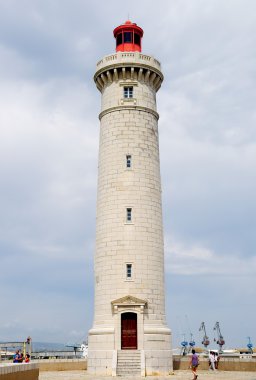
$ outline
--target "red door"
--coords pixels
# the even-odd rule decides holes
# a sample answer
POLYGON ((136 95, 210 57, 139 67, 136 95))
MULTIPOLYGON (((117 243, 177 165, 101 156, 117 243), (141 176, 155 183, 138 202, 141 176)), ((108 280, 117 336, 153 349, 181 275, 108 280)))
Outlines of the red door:
POLYGON ((124 349, 137 349, 137 314, 135 313, 123 313, 121 316, 121 348, 124 349))

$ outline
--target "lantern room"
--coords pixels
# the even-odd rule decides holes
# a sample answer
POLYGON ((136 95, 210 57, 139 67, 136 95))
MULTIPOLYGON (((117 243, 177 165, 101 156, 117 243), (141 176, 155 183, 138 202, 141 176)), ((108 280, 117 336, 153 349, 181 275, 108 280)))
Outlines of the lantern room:
POLYGON ((141 52, 141 42, 143 35, 143 30, 135 23, 133 23, 129 20, 123 24, 115 28, 113 32, 114 36, 116 40, 116 52, 121 51, 121 52, 128 51, 136 51, 141 52))

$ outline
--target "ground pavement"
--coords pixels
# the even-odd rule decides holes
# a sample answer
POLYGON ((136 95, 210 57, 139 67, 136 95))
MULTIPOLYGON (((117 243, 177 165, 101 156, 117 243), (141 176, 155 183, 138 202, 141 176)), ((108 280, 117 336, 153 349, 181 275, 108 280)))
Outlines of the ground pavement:
MULTIPOLYGON (((38 380, 82 380, 80 379, 89 380, 113 380, 113 377, 104 376, 104 377, 88 375, 86 371, 57 371, 53 372, 41 372, 38 380)), ((256 380, 256 372, 245 372, 217 371, 213 372, 203 371, 198 371, 198 380, 256 380)), ((174 375, 171 375, 167 377, 148 377, 145 379, 152 380, 191 380, 193 377, 191 371, 174 371, 174 375)), ((141 380, 141 377, 136 378, 126 376, 128 377, 117 377, 116 380, 125 380, 123 379, 132 380, 141 380)))

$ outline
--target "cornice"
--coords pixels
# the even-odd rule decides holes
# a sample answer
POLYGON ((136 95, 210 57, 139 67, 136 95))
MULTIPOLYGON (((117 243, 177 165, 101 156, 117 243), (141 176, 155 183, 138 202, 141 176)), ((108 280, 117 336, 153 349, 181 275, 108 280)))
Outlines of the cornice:
POLYGON ((153 87, 156 92, 158 91, 164 78, 160 68, 160 64, 158 65, 151 61, 152 57, 147 60, 138 60, 140 59, 124 60, 126 59, 109 61, 105 62, 104 60, 98 65, 98 69, 94 76, 94 80, 98 89, 102 92, 106 86, 114 82, 130 80, 145 83, 153 87))
POLYGON ((159 114, 155 111, 147 107, 145 107, 134 105, 123 105, 121 106, 117 106, 109 108, 103 111, 99 114, 99 120, 101 120, 103 116, 107 115, 106 114, 118 111, 129 110, 135 110, 144 112, 152 114, 156 119, 157 121, 159 118, 159 114))

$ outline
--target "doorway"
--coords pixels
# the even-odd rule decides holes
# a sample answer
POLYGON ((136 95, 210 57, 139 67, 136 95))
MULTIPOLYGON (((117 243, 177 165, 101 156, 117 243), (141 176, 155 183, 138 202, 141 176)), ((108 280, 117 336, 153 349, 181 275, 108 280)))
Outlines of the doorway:
POLYGON ((121 316, 121 349, 137 349, 137 313, 128 312, 126 313, 122 313, 121 316))

